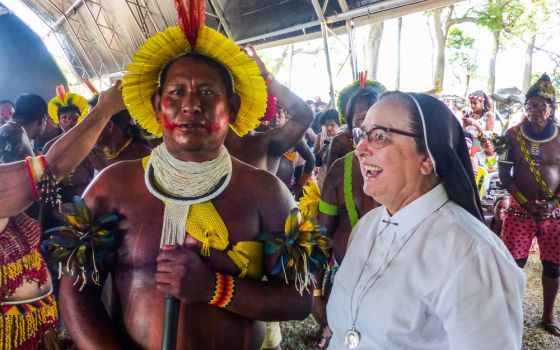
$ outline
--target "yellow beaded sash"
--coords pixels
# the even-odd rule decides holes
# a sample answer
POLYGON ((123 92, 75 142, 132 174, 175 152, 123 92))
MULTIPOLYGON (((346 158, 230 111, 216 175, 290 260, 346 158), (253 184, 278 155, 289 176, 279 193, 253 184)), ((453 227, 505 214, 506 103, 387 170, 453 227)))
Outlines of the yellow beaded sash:
POLYGON ((519 144, 522 152, 526 161, 527 162, 536 182, 546 194, 548 198, 554 198, 554 193, 549 187, 542 177, 541 173, 536 167, 535 163, 531 156, 529 151, 524 141, 519 127, 515 131, 516 138, 519 144))
MULTIPOLYGON (((256 279, 262 279, 262 243, 255 241, 245 241, 239 242, 233 245, 229 243, 229 233, 225 224, 211 201, 197 204, 192 204, 189 211, 186 222, 186 232, 203 244, 200 255, 210 257, 210 248, 221 251, 225 251, 234 264, 240 269, 239 277, 243 277, 247 276, 256 279)), ((145 171, 149 156, 142 159, 144 169, 145 171)))
POLYGON ((14 305, 4 305, 0 306, 0 350, 16 349, 29 350, 33 350, 37 349, 42 336, 46 332, 57 328, 58 311, 56 301, 53 295, 49 295, 42 299, 31 303, 14 305))

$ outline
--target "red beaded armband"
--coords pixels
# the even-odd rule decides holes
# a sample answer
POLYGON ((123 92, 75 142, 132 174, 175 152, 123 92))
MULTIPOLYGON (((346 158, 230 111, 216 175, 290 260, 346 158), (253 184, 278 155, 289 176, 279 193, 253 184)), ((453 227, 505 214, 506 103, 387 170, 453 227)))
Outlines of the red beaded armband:
POLYGON ((209 302, 210 305, 214 305, 223 308, 227 307, 230 303, 233 297, 235 286, 235 281, 233 277, 225 274, 216 273, 216 280, 214 293, 213 297, 209 302))

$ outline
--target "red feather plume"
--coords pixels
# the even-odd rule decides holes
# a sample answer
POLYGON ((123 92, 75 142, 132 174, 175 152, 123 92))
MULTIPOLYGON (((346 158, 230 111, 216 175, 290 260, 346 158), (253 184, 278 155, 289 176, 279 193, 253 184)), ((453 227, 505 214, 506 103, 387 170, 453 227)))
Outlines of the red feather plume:
POLYGON ((360 88, 365 88, 367 83, 367 71, 361 71, 363 72, 359 72, 358 77, 360 88))
POLYGON ((178 14, 178 23, 190 44, 193 49, 195 48, 198 29, 205 24, 205 14, 206 0, 175 0, 175 4, 178 14))
POLYGON ((61 84, 56 86, 56 96, 60 99, 62 103, 65 103, 65 89, 63 84, 61 84))
POLYGON ((267 88, 267 106, 265 114, 260 120, 260 122, 266 122, 270 121, 276 116, 277 108, 277 99, 274 95, 273 96, 267 88))
POLYGON ((97 90, 89 80, 90 79, 84 78, 82 80, 84 84, 88 87, 93 94, 93 95, 98 96, 99 94, 97 90))

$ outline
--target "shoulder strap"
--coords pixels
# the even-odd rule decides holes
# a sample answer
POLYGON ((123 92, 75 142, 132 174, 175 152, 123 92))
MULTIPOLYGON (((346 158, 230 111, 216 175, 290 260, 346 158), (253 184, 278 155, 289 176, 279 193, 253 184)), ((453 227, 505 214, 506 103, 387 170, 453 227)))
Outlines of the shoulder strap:
POLYGON ((346 209, 348 213, 350 223, 352 228, 355 226, 359 219, 357 209, 354 201, 352 187, 352 167, 353 163, 354 151, 348 153, 345 157, 344 162, 344 197, 345 201, 346 209))

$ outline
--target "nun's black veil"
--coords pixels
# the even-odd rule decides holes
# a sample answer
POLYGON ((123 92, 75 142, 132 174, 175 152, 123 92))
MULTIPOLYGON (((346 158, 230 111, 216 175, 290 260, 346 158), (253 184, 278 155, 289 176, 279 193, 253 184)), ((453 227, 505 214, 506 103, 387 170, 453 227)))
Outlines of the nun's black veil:
POLYGON ((443 103, 435 98, 425 94, 409 93, 409 95, 418 109, 425 138, 425 142, 431 159, 434 164, 435 173, 443 184, 450 199, 465 209, 479 220, 483 220, 482 206, 478 194, 470 158, 466 144, 463 130, 459 122, 448 107, 443 103))

